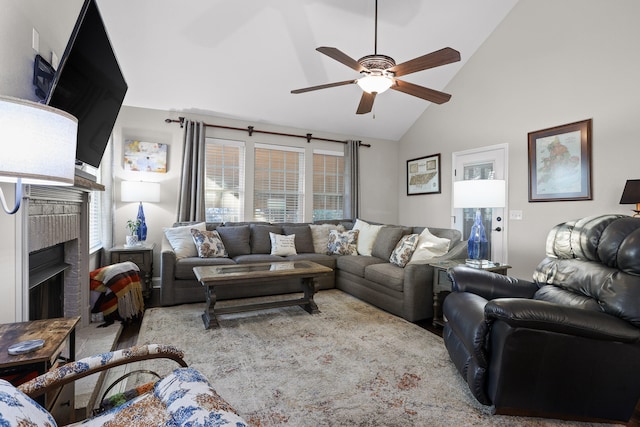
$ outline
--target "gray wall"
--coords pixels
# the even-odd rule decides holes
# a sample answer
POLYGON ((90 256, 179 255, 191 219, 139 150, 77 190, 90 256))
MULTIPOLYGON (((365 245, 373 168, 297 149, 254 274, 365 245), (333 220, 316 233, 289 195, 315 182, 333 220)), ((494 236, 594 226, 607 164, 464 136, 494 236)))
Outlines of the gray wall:
POLYGON ((509 144, 509 210, 523 210, 523 221, 507 221, 510 271, 514 276, 530 279, 535 266, 543 258, 547 233, 552 226, 570 219, 605 213, 632 214, 630 205, 620 205, 619 201, 626 179, 640 178, 637 120, 640 115, 640 50, 638 46, 640 30, 636 20, 640 14, 640 3, 635 0, 602 1, 598 0, 520 0, 508 16, 445 89, 454 96, 450 102, 441 106, 431 106, 400 141, 399 176, 404 176, 403 163, 408 159, 441 152, 443 165, 443 193, 436 196, 405 197, 402 184, 398 187, 400 223, 424 222, 445 227, 451 224, 451 160, 453 152, 502 143, 509 144), (593 118, 593 201, 528 203, 528 172, 527 133, 588 118, 593 118))

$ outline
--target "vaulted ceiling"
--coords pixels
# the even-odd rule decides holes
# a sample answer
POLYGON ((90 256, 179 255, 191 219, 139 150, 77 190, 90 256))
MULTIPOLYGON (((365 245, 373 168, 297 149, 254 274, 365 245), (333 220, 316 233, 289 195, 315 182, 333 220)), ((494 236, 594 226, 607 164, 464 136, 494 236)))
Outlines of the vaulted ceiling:
MULTIPOLYGON (((375 0, 187 0, 178 2, 167 0, 97 0, 129 88, 124 105, 181 112, 186 115, 190 112, 298 128, 308 131, 323 131, 359 137, 399 140, 426 109, 443 107, 406 94, 391 90, 377 96, 372 113, 355 115, 362 91, 354 84, 300 94, 290 94, 293 89, 359 78, 358 72, 314 50, 320 46, 335 47, 355 59, 374 53, 375 0)), ((446 86, 514 6, 518 0, 379 0, 377 53, 392 56, 397 64, 445 47, 451 47, 462 53, 460 62, 404 76, 402 80, 446 92, 446 86)))

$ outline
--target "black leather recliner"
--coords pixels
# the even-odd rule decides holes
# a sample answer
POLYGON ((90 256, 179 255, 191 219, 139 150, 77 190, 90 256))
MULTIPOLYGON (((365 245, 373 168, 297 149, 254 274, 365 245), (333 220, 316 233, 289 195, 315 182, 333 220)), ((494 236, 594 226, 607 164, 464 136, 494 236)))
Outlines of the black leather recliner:
POLYGON ((640 397, 640 219, 619 215, 603 215, 560 224, 552 229, 547 238, 546 257, 537 267, 531 282, 459 265, 449 270, 454 290, 444 301, 443 312, 446 319, 443 335, 450 357, 478 401, 485 405, 493 405, 495 413, 586 420, 629 420, 640 397))

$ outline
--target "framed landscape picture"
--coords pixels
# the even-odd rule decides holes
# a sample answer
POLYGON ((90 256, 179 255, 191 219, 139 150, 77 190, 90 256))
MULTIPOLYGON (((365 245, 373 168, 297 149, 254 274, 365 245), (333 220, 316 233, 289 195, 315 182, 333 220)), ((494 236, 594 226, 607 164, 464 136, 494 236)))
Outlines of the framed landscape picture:
POLYGON ((528 133, 529 181, 529 202, 546 201, 592 200, 591 171, 591 145, 592 119, 582 121, 528 133))
POLYGON ((434 194, 441 193, 440 155, 440 153, 434 155, 408 160, 407 163, 407 195, 434 194))

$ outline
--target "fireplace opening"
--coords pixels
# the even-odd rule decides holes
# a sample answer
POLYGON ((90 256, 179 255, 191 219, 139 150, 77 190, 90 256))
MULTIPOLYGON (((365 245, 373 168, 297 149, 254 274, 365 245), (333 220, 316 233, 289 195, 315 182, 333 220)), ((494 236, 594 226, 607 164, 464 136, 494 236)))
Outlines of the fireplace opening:
POLYGON ((35 320, 55 318, 64 316, 64 276, 65 272, 71 265, 64 262, 64 244, 59 244, 54 246, 30 253, 29 258, 29 320, 35 320))

